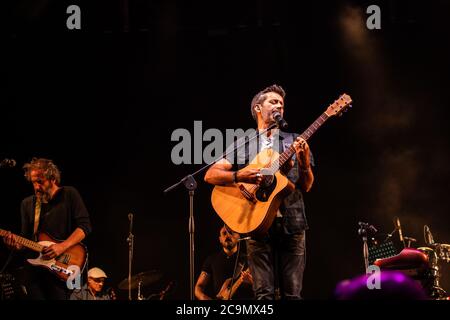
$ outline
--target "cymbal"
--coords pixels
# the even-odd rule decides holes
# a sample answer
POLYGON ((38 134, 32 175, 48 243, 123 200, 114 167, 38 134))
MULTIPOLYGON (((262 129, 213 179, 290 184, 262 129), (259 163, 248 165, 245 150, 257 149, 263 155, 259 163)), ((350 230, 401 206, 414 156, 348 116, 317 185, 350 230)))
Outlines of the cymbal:
MULTIPOLYGON (((141 283, 141 287, 148 286, 155 283, 161 279, 162 278, 162 274, 160 271, 156 270, 149 270, 151 271, 142 272, 138 274, 132 276, 130 281, 131 285, 131 289, 136 289, 139 287, 139 283, 141 283)), ((128 290, 128 278, 126 278, 120 282, 118 286, 119 289, 124 290, 128 290)))

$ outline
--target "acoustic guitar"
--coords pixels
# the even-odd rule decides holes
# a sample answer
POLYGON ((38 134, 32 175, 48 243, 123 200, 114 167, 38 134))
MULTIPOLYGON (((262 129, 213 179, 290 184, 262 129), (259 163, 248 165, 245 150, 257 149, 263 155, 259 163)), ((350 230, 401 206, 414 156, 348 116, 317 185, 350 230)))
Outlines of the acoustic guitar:
MULTIPOLYGON (((231 278, 226 279, 223 284, 219 292, 216 296, 217 299, 222 300, 229 300, 234 296, 236 292, 243 282, 244 280, 242 274, 241 274, 239 278, 234 282, 232 287, 230 289, 231 278)), ((249 270, 248 268, 244 271, 246 272, 249 270)))
MULTIPOLYGON (((257 236, 265 234, 269 229, 284 198, 295 189, 294 185, 285 175, 280 172, 280 168, 295 155, 295 149, 292 145, 281 154, 271 149, 265 149, 259 153, 257 155, 246 168, 260 169, 263 176, 263 181, 259 186, 254 184, 242 183, 236 183, 222 186, 218 185, 214 187, 211 198, 213 207, 221 219, 235 232, 257 236)), ((320 116, 300 135, 304 140, 308 140, 330 117, 340 115, 351 106, 352 100, 349 95, 343 94, 327 108, 325 112, 320 116)))

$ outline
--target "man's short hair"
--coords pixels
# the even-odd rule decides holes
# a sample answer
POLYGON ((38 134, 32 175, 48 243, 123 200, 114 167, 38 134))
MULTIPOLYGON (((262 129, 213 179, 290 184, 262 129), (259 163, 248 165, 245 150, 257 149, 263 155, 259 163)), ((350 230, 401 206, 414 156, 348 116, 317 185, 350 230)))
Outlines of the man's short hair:
POLYGON ((251 113, 253 117, 256 121, 257 117, 256 116, 256 112, 254 109, 255 105, 260 104, 266 99, 266 94, 272 92, 274 92, 278 94, 284 99, 286 94, 283 88, 276 84, 274 84, 270 86, 257 93, 253 98, 251 104, 251 113))
POLYGON ((236 234, 240 234, 239 233, 233 230, 226 224, 224 224, 221 228, 220 230, 222 230, 224 227, 225 229, 228 233, 232 235, 236 234))

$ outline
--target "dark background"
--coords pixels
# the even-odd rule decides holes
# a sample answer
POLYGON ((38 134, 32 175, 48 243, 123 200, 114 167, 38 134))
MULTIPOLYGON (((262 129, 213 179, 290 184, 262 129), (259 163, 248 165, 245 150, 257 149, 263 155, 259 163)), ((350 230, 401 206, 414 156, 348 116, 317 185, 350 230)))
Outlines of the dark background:
MULTIPOLYGON (((401 219, 404 234, 418 239, 415 246, 424 246, 423 224, 429 225, 437 242, 450 243, 447 188, 449 176, 448 89, 450 85, 448 1, 303 2, 266 0, 213 2, 208 7, 170 1, 50 1, 22 0, 5 2, 2 12, 2 80, 0 140, 0 158, 15 158, 19 164, 14 169, 0 169, 0 227, 18 232, 20 228, 20 201, 33 191, 23 177, 22 165, 35 156, 53 159, 62 171, 62 182, 79 190, 90 212, 94 231, 89 237, 90 266, 102 267, 110 277, 108 285, 115 286, 128 275, 128 212, 134 213, 135 255, 133 273, 157 269, 163 272, 164 278, 146 291, 155 293, 173 279, 177 287, 170 298, 189 299, 188 195, 182 187, 164 196, 163 190, 201 165, 173 165, 171 133, 177 128, 185 128, 193 133, 194 120, 203 120, 203 129, 249 128, 254 126, 249 107, 252 96, 261 89, 274 83, 281 84, 287 91, 285 116, 292 131, 302 132, 343 92, 351 94, 354 108, 343 117, 330 119, 309 142, 316 159, 315 184, 305 200, 309 225, 304 291, 305 299, 329 299, 337 282, 363 273, 362 241, 357 233, 359 221, 371 222, 382 233, 392 232, 395 215, 401 219), (82 30, 66 30, 66 7, 77 3, 81 8, 82 30), (380 5, 382 17, 381 30, 367 30, 365 9, 371 4, 380 5)), ((196 244, 196 277, 206 256, 219 248, 217 237, 221 223, 210 204, 211 186, 204 183, 201 174, 195 200, 196 244)), ((449 264, 443 264, 443 287, 450 291, 449 264)), ((5 262, 9 252, 0 245, 0 263, 5 262)))

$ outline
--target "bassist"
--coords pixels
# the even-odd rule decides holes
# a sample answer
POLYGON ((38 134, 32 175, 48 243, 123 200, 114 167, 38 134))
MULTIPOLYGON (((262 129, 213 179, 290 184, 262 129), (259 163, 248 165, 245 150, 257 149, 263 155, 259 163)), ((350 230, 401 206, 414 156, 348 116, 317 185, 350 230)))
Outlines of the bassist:
MULTIPOLYGON (((35 240, 39 232, 44 232, 58 239, 65 240, 44 248, 42 252, 44 259, 52 259, 59 256, 72 246, 81 242, 91 231, 91 225, 88 212, 80 195, 76 189, 72 187, 60 185, 61 177, 59 170, 52 160, 40 158, 33 158, 31 162, 24 165, 25 177, 32 184, 35 194, 24 199, 21 205, 21 218, 22 222, 21 235, 26 238, 35 240)), ((27 265, 27 283, 28 297, 32 299, 47 300, 65 300, 69 298, 70 292, 65 283, 46 270, 27 265)), ((17 241, 17 237, 9 233, 4 239, 6 245, 11 249, 20 250, 24 248, 17 241)))

